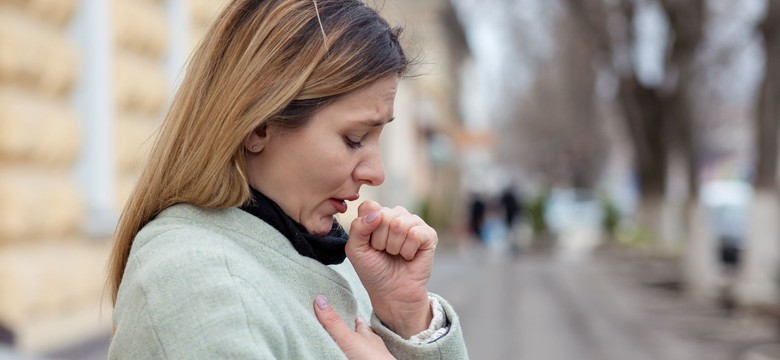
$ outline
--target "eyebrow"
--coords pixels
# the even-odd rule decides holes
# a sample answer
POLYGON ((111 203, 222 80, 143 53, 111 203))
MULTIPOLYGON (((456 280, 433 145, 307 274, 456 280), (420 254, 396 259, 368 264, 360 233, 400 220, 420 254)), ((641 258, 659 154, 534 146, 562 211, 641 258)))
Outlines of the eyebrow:
POLYGON ((369 120, 361 122, 366 126, 373 127, 378 127, 389 123, 395 120, 395 117, 391 117, 390 119, 386 121, 378 120, 369 120))

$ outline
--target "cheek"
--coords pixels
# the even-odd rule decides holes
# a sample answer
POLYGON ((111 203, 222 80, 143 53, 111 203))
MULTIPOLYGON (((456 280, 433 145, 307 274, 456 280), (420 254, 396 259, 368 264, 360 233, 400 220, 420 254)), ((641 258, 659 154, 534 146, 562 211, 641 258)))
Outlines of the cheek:
POLYGON ((295 153, 288 153, 290 163, 282 165, 294 170, 289 173, 293 179, 283 185, 292 193, 290 195, 298 199, 303 216, 318 222, 322 220, 323 211, 333 211, 327 200, 333 197, 347 196, 358 190, 351 182, 353 171, 356 165, 359 153, 346 147, 341 138, 336 137, 325 139, 320 136, 315 138, 311 137, 289 149, 295 153))
POLYGON ((326 162, 325 165, 317 164, 318 170, 310 173, 310 177, 307 181, 309 184, 309 188, 316 192, 321 197, 328 197, 343 195, 343 193, 339 193, 344 187, 351 177, 350 173, 345 166, 335 165, 328 166, 326 162))
POLYGON ((322 187, 327 187, 340 186, 350 179, 355 166, 353 159, 354 155, 346 151, 338 151, 338 149, 321 149, 323 150, 312 155, 306 162, 309 173, 314 183, 318 183, 322 187))

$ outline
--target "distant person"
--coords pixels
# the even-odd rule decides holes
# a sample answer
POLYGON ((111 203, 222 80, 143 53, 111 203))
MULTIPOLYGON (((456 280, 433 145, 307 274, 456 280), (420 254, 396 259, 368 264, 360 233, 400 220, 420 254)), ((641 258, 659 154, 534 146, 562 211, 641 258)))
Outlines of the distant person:
POLYGON ((409 63, 399 42, 399 33, 362 0, 236 0, 228 3, 195 51, 136 186, 121 215, 110 260, 108 286, 113 302, 113 333, 108 359, 459 359, 468 358, 457 314, 444 299, 427 291, 438 240, 437 232, 420 218, 401 207, 386 208, 373 201, 362 202, 347 234, 333 216, 347 211, 348 203, 358 199, 361 186, 379 186, 385 179, 379 144, 381 130, 392 121, 396 89, 409 63))
POLYGON ((502 193, 500 197, 500 204, 503 210, 505 224, 508 230, 511 230, 522 214, 522 203, 511 187, 507 187, 502 193))
POLYGON ((516 224, 521 221, 523 208, 521 199, 517 196, 511 187, 506 187, 502 193, 499 200, 504 216, 504 224, 506 227, 507 241, 509 244, 510 249, 514 255, 518 255, 520 250, 519 240, 517 234, 516 224))
POLYGON ((470 232, 475 239, 482 244, 485 242, 483 229, 486 213, 486 203, 478 193, 472 193, 469 205, 469 228, 470 232))

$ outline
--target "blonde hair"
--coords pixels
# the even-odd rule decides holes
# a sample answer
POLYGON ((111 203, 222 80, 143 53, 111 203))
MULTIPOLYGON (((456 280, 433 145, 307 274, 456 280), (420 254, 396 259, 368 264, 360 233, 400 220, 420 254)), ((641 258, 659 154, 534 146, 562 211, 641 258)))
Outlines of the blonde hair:
POLYGON ((107 285, 114 304, 134 239, 140 229, 166 208, 178 203, 189 203, 205 208, 224 208, 240 206, 249 199, 249 189, 243 139, 254 130, 264 126, 278 126, 293 129, 304 125, 319 106, 326 105, 337 97, 364 87, 381 78, 392 75, 404 75, 408 62, 398 40, 400 29, 390 27, 374 10, 357 0, 235 0, 224 9, 190 59, 187 72, 174 98, 137 184, 123 210, 115 234, 115 241, 109 261, 107 285))

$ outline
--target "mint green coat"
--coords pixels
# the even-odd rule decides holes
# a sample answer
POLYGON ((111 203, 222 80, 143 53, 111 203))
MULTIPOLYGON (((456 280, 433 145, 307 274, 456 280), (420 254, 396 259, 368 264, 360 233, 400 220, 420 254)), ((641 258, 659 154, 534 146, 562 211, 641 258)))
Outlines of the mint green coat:
POLYGON ((324 294, 348 325, 354 326, 355 316, 370 319, 373 329, 384 341, 391 353, 398 359, 466 359, 467 354, 458 317, 448 303, 439 297, 451 326, 445 336, 430 344, 414 345, 396 335, 381 323, 372 312, 370 301, 349 261, 328 267, 315 260, 299 255, 286 238, 265 222, 239 209, 206 210, 187 204, 178 204, 165 210, 139 232, 134 241, 114 310, 115 333, 110 346, 109 359, 345 359, 343 353, 317 320, 313 310, 313 300, 317 294, 324 294))

